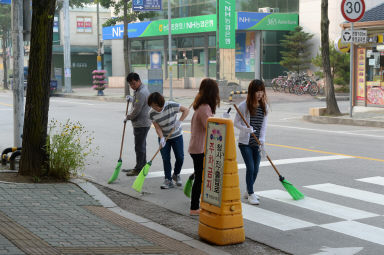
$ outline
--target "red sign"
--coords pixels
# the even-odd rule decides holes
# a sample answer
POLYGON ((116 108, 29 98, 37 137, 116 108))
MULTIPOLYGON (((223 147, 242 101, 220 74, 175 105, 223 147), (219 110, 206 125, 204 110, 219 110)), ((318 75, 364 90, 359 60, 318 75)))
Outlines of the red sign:
POLYGON ((343 0, 341 4, 341 11, 343 16, 347 21, 352 22, 356 22, 360 20, 364 15, 365 11, 365 4, 364 0, 343 0))

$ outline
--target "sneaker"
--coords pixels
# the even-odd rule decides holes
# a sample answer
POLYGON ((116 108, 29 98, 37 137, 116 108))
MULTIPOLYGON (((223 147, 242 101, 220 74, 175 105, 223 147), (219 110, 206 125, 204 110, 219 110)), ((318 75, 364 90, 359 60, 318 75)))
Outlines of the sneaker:
POLYGON ((199 216, 200 214, 200 209, 196 209, 198 210, 190 210, 190 216, 199 216))
POLYGON ((182 182, 181 179, 180 174, 176 175, 174 174, 173 173, 172 178, 175 182, 177 186, 182 186, 182 182))
POLYGON ((129 176, 137 176, 140 172, 140 170, 132 169, 128 169, 130 170, 126 171, 126 175, 129 176))
POLYGON ((254 193, 248 196, 248 202, 253 205, 259 205, 260 202, 259 201, 256 195, 254 193))
MULTIPOLYGON (((245 198, 243 199, 248 199, 249 195, 247 191, 246 191, 243 196, 245 198)), ((254 193, 254 195, 259 201, 259 196, 254 193)))
POLYGON ((163 184, 161 185, 161 189, 167 189, 174 188, 174 185, 172 181, 167 179, 165 179, 163 184))
POLYGON ((120 171, 125 172, 129 172, 135 169, 123 169, 120 171))

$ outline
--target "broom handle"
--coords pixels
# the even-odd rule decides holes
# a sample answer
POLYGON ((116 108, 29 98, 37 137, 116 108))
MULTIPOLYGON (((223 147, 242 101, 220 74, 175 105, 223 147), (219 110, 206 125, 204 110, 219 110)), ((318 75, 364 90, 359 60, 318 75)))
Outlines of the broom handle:
MULTIPOLYGON (((150 161, 151 163, 157 155, 161 149, 162 148, 161 145, 160 145, 156 152, 150 161)), ((173 128, 166 138, 165 141, 167 141, 172 134, 175 128, 173 128)))
MULTIPOLYGON (((125 136, 126 122, 124 122, 123 133, 122 137, 121 146, 119 160, 121 160, 123 147, 124 138, 125 136)), ((128 100, 127 102, 126 110, 125 117, 128 114, 129 102, 128 100)))
MULTIPOLYGON (((238 108, 236 104, 233 104, 233 105, 247 127, 250 128, 250 126, 247 122, 242 114, 238 108)), ((278 174, 279 177, 283 177, 281 175, 274 164, 273 163, 269 156, 268 155, 267 153, 266 156, 272 166, 277 174, 278 174)), ((252 134, 253 136, 256 141, 259 145, 260 147, 261 145, 261 143, 257 137, 253 132, 252 134)))

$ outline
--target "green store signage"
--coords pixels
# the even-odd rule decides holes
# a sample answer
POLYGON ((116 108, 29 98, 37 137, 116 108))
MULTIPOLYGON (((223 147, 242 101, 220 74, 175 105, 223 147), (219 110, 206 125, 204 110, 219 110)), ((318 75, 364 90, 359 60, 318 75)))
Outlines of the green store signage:
MULTIPOLYGON (((197 16, 185 18, 179 18, 171 20, 171 30, 172 34, 180 34, 193 33, 208 32, 215 31, 217 22, 216 21, 216 15, 206 15, 202 16, 197 16)), ((141 37, 149 36, 153 36, 168 35, 168 20, 158 20, 156 21, 152 21, 145 30, 142 34, 141 37)))
POLYGON ((219 36, 219 48, 232 49, 236 48, 235 47, 235 43, 236 23, 236 14, 235 10, 236 4, 236 0, 226 0, 224 1, 220 1, 219 4, 219 31, 217 32, 219 36))
POLYGON ((299 25, 298 22, 298 14, 274 13, 262 13, 242 12, 238 12, 237 18, 238 22, 238 30, 264 30, 287 31, 292 31, 295 27, 299 25))
MULTIPOLYGON (((263 30, 292 31, 298 24, 298 14, 272 13, 263 13, 241 12, 235 13, 235 0, 221 1, 225 3, 220 6, 219 11, 222 15, 219 14, 220 21, 219 22, 220 27, 219 42, 220 48, 235 48, 235 39, 236 19, 237 21, 237 30, 263 30)), ((172 19, 171 23, 171 28, 172 34, 183 34, 207 32, 213 32, 217 30, 217 19, 215 14, 207 15, 182 18, 172 19)), ((163 36, 168 35, 168 19, 135 23, 128 24, 128 37, 131 38, 155 36, 163 36)), ((103 40, 123 39, 123 24, 103 28, 103 40)))

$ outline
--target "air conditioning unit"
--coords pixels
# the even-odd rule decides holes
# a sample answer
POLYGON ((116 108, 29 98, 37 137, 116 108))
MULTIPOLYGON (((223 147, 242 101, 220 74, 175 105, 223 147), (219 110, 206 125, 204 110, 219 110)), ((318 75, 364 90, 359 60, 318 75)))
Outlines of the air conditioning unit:
POLYGON ((262 7, 264 8, 260 8, 259 7, 258 12, 263 13, 270 13, 271 12, 271 8, 269 7, 262 7))
POLYGON ((278 13, 279 12, 279 8, 271 8, 271 12, 274 13, 278 13))

